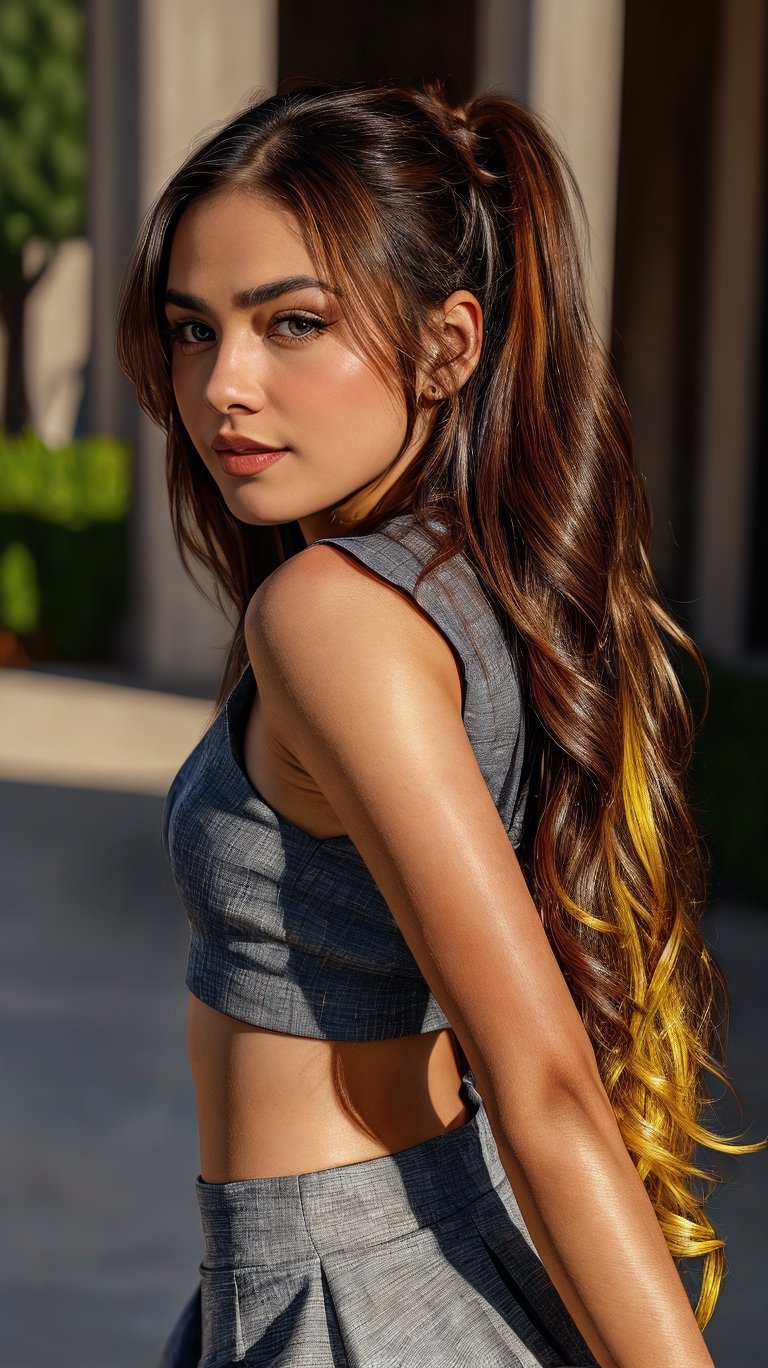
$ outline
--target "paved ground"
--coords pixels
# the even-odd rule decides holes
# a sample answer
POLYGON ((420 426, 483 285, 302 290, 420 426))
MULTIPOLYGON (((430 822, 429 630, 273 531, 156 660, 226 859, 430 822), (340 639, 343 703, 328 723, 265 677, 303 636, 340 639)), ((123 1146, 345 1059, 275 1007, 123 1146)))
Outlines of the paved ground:
MULTIPOLYGON (((0 1001, 3 1085, 0 1094, 2 1236, 0 1240, 0 1368, 154 1368, 163 1338, 196 1280, 202 1253, 193 1185, 198 1162, 192 1095, 185 1046, 187 925, 163 857, 159 838, 162 798, 157 793, 158 749, 167 749, 161 764, 175 766, 179 742, 193 744, 206 705, 186 717, 186 738, 161 728, 149 759, 146 794, 133 757, 115 793, 101 770, 86 788, 59 764, 54 784, 23 776, 17 760, 1 788, 3 951, 0 961, 0 1001)), ((717 1368, 762 1368, 768 1328, 768 1155, 741 1161, 735 1179, 718 1195, 719 1224, 727 1237, 731 1272, 709 1338, 717 1368)), ((729 903, 710 915, 710 932, 732 985, 731 1069, 754 1134, 768 1133, 768 1085, 766 1080, 768 911, 729 903)), ((45 725, 66 737, 69 750, 81 725, 86 747, 88 712, 62 687, 58 730, 53 724, 57 693, 45 685, 45 725)), ((26 704, 19 700, 18 678, 0 678, 0 710, 7 733, 12 689, 15 715, 30 707, 42 723, 43 696, 30 678, 26 704)), ((131 749, 130 698, 110 696, 131 749)), ((142 726, 148 699, 136 696, 136 726, 142 726)))

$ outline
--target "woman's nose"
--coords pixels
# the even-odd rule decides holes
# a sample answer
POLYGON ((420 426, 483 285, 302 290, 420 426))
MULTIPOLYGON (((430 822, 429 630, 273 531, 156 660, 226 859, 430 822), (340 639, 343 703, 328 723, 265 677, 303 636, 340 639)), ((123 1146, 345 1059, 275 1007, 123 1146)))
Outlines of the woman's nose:
POLYGON ((220 414, 235 409, 257 411, 264 407, 266 400, 263 384, 259 374, 258 358, 253 345, 243 340, 218 347, 215 352, 213 363, 205 388, 205 401, 210 408, 220 414))

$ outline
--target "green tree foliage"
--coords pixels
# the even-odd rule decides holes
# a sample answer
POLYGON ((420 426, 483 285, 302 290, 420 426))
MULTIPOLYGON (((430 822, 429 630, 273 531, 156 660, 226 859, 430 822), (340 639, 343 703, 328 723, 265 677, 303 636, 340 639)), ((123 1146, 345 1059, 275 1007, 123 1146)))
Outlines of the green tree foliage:
POLYGON ((82 0, 0 0, 0 314, 7 330, 6 395, 5 427, 16 433, 30 420, 24 366, 24 313, 28 294, 50 263, 57 245, 83 231, 86 160, 85 133, 84 17, 82 0), (39 246, 39 258, 33 271, 24 273, 25 245, 30 242, 39 246))

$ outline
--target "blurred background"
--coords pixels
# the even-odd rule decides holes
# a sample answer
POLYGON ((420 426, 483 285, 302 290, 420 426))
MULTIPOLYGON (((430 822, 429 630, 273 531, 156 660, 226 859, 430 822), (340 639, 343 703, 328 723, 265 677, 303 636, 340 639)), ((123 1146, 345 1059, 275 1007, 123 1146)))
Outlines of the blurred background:
MULTIPOLYGON (((768 1133, 766 966, 768 958, 768 484, 768 271, 768 4, 754 0, 393 0, 379 7, 329 0, 0 0, 0 777, 3 926, 0 995, 5 1086, 0 1095, 3 1204, 0 1368, 153 1368, 168 1330, 194 1285, 202 1252, 193 1186, 199 1163, 185 1040, 187 926, 159 845, 163 792, 208 722, 230 628, 183 575, 172 540, 163 477, 163 439, 141 415, 113 357, 116 295, 141 215, 195 138, 285 75, 408 81, 442 75, 459 96, 493 87, 520 97, 543 115, 571 158, 590 218, 593 309, 633 411, 638 459, 654 510, 654 564, 671 606, 703 648, 713 681, 710 711, 700 731, 694 770, 695 807, 714 859, 706 931, 732 991, 730 1066, 751 1138, 768 1133)), ((768 1327, 766 1155, 718 1166, 729 1179, 714 1202, 731 1269, 708 1338, 718 1368, 762 1365, 768 1327)), ((726 1098, 718 1112, 723 1128, 739 1129, 740 1113, 726 1098)))

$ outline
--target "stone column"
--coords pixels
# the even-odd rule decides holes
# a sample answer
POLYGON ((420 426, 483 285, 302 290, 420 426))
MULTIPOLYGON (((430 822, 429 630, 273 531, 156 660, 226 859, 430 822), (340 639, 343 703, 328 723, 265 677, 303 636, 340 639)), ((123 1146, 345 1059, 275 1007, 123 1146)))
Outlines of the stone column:
POLYGON ((624 24, 624 0, 569 0, 532 0, 528 98, 533 109, 544 116, 568 156, 584 200, 590 231, 591 267, 588 272, 593 311, 599 333, 606 344, 610 342, 616 201, 620 130, 624 24))
POLYGON ((584 200, 591 234, 591 259, 586 265, 594 318, 603 342, 610 341, 614 241, 623 61, 624 0, 489 0, 480 0, 478 11, 478 63, 475 87, 478 91, 494 86, 525 100, 544 119, 569 158, 584 200))
POLYGON ((172 537, 164 482, 162 434, 141 416, 113 361, 115 301, 136 228, 145 210, 198 136, 213 130, 250 96, 273 91, 277 74, 277 0, 137 0, 114 0, 108 5, 92 0, 89 13, 92 104, 91 125, 92 173, 91 230, 96 250, 94 354, 89 393, 89 427, 130 437, 135 447, 134 549, 134 603, 128 651, 148 684, 211 691, 218 679, 230 630, 220 611, 211 607, 184 575, 172 537))
POLYGON ((752 493, 756 447, 761 282, 766 260, 765 235, 766 130, 764 120, 768 12, 763 0, 739 0, 738 4, 721 4, 720 72, 715 149, 702 414, 701 465, 697 491, 697 543, 695 551, 695 631, 700 643, 714 658, 737 660, 745 651, 752 493))

